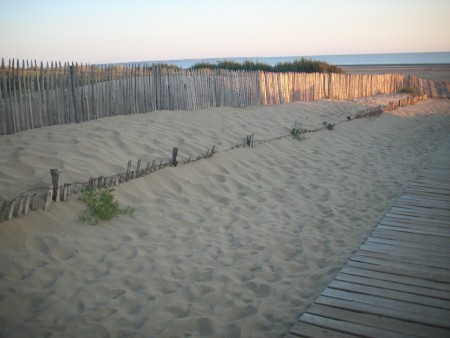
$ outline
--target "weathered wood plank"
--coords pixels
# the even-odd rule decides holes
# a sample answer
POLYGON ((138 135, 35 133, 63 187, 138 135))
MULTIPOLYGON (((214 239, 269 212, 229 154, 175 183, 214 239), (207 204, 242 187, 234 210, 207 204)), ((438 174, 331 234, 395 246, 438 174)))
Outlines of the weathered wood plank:
POLYGON ((428 265, 433 263, 426 263, 425 264, 426 260, 408 260, 408 257, 397 256, 391 255, 372 253, 363 250, 359 250, 350 257, 350 261, 362 262, 380 266, 387 267, 398 268, 399 273, 403 270, 421 269, 422 274, 427 274, 428 277, 435 276, 435 278, 442 278, 442 282, 450 282, 450 269, 446 267, 435 267, 428 265))
POLYGON ((402 284, 415 286, 429 289, 450 292, 450 286, 447 284, 433 281, 425 279, 421 277, 407 276, 396 274, 390 274, 389 272, 379 271, 371 269, 372 265, 363 263, 355 262, 350 262, 340 271, 344 273, 357 276, 370 278, 402 284))
POLYGON ((433 289, 432 286, 427 283, 423 283, 423 280, 420 280, 420 286, 414 285, 414 280, 409 279, 405 280, 401 280, 390 275, 389 276, 391 280, 386 280, 386 276, 382 274, 374 274, 367 270, 361 271, 353 268, 349 268, 348 271, 342 269, 340 273, 333 279, 360 285, 366 285, 380 288, 390 290, 405 292, 416 295, 428 296, 432 299, 435 298, 450 301, 450 291, 433 289), (366 274, 372 277, 361 276, 366 274), (393 278, 396 281, 392 281, 393 278), (350 272, 352 273, 345 273, 350 272))
POLYGON ((415 294, 408 293, 403 291, 394 290, 390 290, 383 288, 365 285, 361 285, 345 281, 333 280, 328 287, 332 289, 351 292, 365 295, 376 296, 384 299, 388 299, 397 300, 409 303, 423 305, 450 310, 450 301, 446 300, 429 297, 415 294))
MULTIPOLYGON (((443 275, 439 273, 441 271, 418 271, 419 266, 408 266, 405 264, 397 264, 396 266, 370 263, 374 260, 370 260, 360 256, 356 256, 354 260, 348 262, 347 264, 349 267, 353 267, 396 275, 401 276, 420 278, 435 282, 447 284, 450 278, 448 275, 443 275)), ((431 268, 427 268, 431 270, 431 268)))
POLYGON ((416 251, 417 249, 420 253, 422 250, 426 252, 433 252, 433 254, 446 257, 450 257, 450 246, 437 246, 433 244, 422 243, 414 242, 410 242, 397 239, 397 240, 390 239, 386 239, 381 237, 377 237, 373 235, 367 239, 366 243, 374 243, 385 244, 395 246, 397 246, 406 250, 416 251))
POLYGON ((415 207, 423 208, 438 209, 450 210, 450 202, 448 202, 437 200, 426 200, 422 198, 423 199, 414 199, 401 197, 395 204, 395 206, 400 207, 406 207, 410 208, 415 207))
POLYGON ((413 223, 409 223, 393 221, 389 221, 385 219, 380 222, 380 226, 381 225, 388 227, 401 228, 420 231, 425 231, 427 235, 431 235, 443 237, 448 237, 450 234, 450 227, 439 227, 431 225, 425 225, 427 226, 420 225, 413 223))
POLYGON ((392 214, 396 214, 422 217, 433 219, 446 221, 450 215, 450 213, 441 211, 435 210, 431 212, 427 210, 420 210, 417 208, 412 209, 404 208, 393 207, 390 212, 392 214))
POLYGON ((301 323, 296 323, 291 329, 289 334, 284 337, 287 338, 294 338, 303 337, 320 338, 326 337, 333 338, 355 338, 358 336, 354 336, 347 333, 344 333, 309 324, 303 322, 301 323))
POLYGON ((420 234, 409 233, 396 230, 391 228, 389 229, 383 229, 377 228, 372 235, 377 237, 389 239, 399 239, 405 241, 419 243, 433 244, 439 246, 443 246, 448 247, 448 239, 437 236, 423 236, 420 234))
POLYGON ((375 238, 368 238, 366 242, 359 248, 359 250, 366 251, 382 252, 388 254, 392 253, 395 254, 404 254, 405 256, 421 258, 438 260, 439 259, 444 260, 450 257, 450 248, 442 250, 435 250, 433 246, 425 247, 416 244, 416 246, 409 246, 399 245, 396 240, 389 243, 385 241, 384 242, 380 241, 372 240, 375 238))
POLYGON ((441 240, 444 245, 450 240, 446 234, 448 234, 448 229, 432 226, 426 226, 421 228, 427 230, 421 230, 420 226, 415 224, 407 223, 401 223, 386 221, 382 221, 379 225, 381 231, 381 227, 395 231, 403 233, 411 233, 409 234, 417 233, 425 239, 432 239, 437 237, 437 239, 441 240), (421 233, 425 231, 426 233, 421 233))
POLYGON ((437 237, 442 240, 448 239, 450 235, 443 233, 429 233, 425 230, 421 230, 412 228, 405 227, 395 226, 380 224, 379 226, 378 224, 378 229, 394 230, 395 231, 403 232, 422 235, 426 238, 429 237, 437 237))
POLYGON ((357 336, 370 337, 407 337, 406 335, 402 335, 398 333, 393 333, 386 330, 381 329, 362 325, 355 323, 318 316, 306 313, 301 316, 300 321, 306 323, 329 329, 331 329, 347 334, 352 334, 357 336))
POLYGON ((391 318, 384 317, 376 315, 358 312, 346 310, 339 308, 325 306, 317 304, 313 304, 308 310, 309 314, 320 316, 342 321, 359 323, 366 326, 387 329, 396 337, 403 335, 428 337, 431 335, 435 337, 441 336, 448 333, 445 329, 435 328, 419 324, 391 318))
POLYGON ((422 319, 417 321, 421 323, 433 325, 440 327, 450 328, 450 321, 447 319, 450 318, 450 310, 442 309, 419 304, 415 304, 398 300, 390 299, 369 295, 360 294, 355 292, 342 291, 330 288, 326 288, 322 294, 322 296, 356 303, 360 303, 372 306, 381 307, 388 309, 395 310, 399 312, 419 315, 422 319))
POLYGON ((384 317, 413 322, 428 325, 432 327, 448 330, 450 324, 447 319, 441 316, 435 317, 433 314, 441 311, 423 306, 418 306, 414 308, 408 306, 408 303, 401 302, 387 301, 382 305, 376 304, 376 296, 372 301, 371 297, 367 297, 367 301, 357 301, 353 298, 355 295, 350 293, 347 297, 343 296, 341 291, 341 296, 345 298, 330 297, 323 295, 318 297, 315 303, 321 305, 330 306, 346 310, 381 316, 384 317))
POLYGON ((392 245, 388 245, 366 241, 360 248, 357 252, 365 255, 369 252, 373 254, 377 254, 390 255, 394 259, 400 261, 414 261, 418 264, 424 265, 429 264, 432 266, 446 268, 450 268, 450 255, 442 253, 436 254, 432 251, 421 250, 417 249, 413 251, 411 248, 401 248, 397 246, 392 245))
POLYGON ((393 221, 406 223, 419 225, 424 226, 429 226, 429 225, 448 228, 449 226, 446 220, 439 220, 420 217, 408 215, 389 213, 387 213, 383 219, 384 220, 391 220, 393 221))

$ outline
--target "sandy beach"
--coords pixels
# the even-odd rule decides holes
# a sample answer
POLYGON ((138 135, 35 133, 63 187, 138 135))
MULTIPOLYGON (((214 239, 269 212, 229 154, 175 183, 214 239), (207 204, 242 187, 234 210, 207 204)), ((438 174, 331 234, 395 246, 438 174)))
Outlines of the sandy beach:
POLYGON ((297 122, 303 128, 314 129, 326 122, 340 122, 366 108, 405 97, 393 94, 344 101, 326 100, 241 109, 217 108, 195 111, 159 111, 142 115, 110 117, 85 123, 43 128, 0 137, 0 198, 9 199, 26 190, 51 184, 49 168, 62 169, 62 182, 71 182, 124 171, 127 160, 169 160, 172 147, 179 147, 179 160, 201 154, 214 144, 218 152, 212 158, 166 169, 121 185, 115 191, 116 200, 137 209, 132 216, 124 215, 95 226, 80 223, 78 217, 85 207, 74 194, 68 202, 54 204, 49 212, 39 211, 22 218, 0 224, 0 335, 6 337, 46 336, 73 337, 281 337, 322 290, 373 229, 377 222, 421 170, 450 132, 450 100, 429 100, 386 113, 377 118, 365 118, 337 124, 335 129, 309 134, 301 142, 290 137, 256 144, 254 148, 228 150, 250 133, 255 133, 255 141, 286 135, 297 122))

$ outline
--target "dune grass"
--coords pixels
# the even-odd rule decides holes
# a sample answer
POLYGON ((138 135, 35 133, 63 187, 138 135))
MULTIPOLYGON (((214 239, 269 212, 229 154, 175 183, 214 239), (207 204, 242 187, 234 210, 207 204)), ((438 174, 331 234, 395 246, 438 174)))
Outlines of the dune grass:
POLYGON ((278 63, 274 66, 260 62, 246 61, 242 63, 228 60, 226 61, 220 61, 216 63, 207 63, 209 62, 198 63, 191 67, 192 70, 205 68, 212 69, 238 70, 249 71, 254 71, 258 70, 270 72, 299 72, 312 73, 316 72, 321 73, 343 73, 342 69, 338 67, 322 61, 316 61, 302 57, 299 59, 292 62, 282 62, 278 63))

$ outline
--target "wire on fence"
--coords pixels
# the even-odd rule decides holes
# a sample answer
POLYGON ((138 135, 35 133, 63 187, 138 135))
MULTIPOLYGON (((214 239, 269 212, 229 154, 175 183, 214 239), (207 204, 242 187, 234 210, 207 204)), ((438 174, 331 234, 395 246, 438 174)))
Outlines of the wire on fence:
MULTIPOLYGON (((178 148, 174 147, 170 159, 158 163, 154 160, 150 163, 149 161, 144 169, 141 165, 141 158, 137 162, 136 169, 132 171, 132 160, 128 161, 126 172, 92 178, 84 182, 60 183, 61 175, 61 171, 57 169, 50 169, 52 180, 51 186, 30 189, 20 194, 12 199, 3 201, 0 207, 0 223, 27 215, 30 210, 37 210, 39 207, 38 196, 37 192, 43 190, 46 192, 44 198, 44 210, 47 211, 53 202, 66 201, 71 194, 84 191, 85 187, 93 188, 112 187, 128 181, 148 175, 156 171, 169 167, 175 167, 180 163, 177 159, 178 153, 178 148)), ((331 130, 341 123, 365 117, 376 117, 386 111, 388 111, 427 99, 427 95, 412 98, 408 97, 401 100, 390 102, 385 106, 378 106, 360 111, 352 118, 349 116, 344 120, 332 123, 324 121, 322 126, 313 130, 303 129, 298 129, 299 134, 313 133, 323 130, 331 130)), ((254 133, 246 136, 242 142, 234 145, 229 150, 249 147, 253 148, 255 143, 260 144, 292 136, 292 134, 287 134, 272 138, 254 141, 254 133)), ((210 149, 208 148, 205 153, 193 158, 190 156, 181 163, 186 164, 211 157, 217 152, 215 145, 210 149)))

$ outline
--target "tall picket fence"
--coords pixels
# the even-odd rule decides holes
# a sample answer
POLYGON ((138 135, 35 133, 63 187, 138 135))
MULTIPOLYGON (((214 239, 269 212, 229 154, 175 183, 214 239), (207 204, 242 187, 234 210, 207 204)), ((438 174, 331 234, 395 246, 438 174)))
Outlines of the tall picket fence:
POLYGON ((197 70, 182 70, 159 66, 149 67, 145 64, 121 65, 84 65, 56 62, 38 63, 34 61, 2 60, 0 77, 0 135, 10 134, 25 130, 48 126, 82 122, 109 116, 145 113, 157 110, 195 110, 218 106, 241 107, 277 104, 295 101, 306 101, 327 98, 345 99, 374 95, 380 93, 393 93, 405 87, 413 87, 419 92, 432 97, 450 97, 450 84, 435 82, 398 74, 366 75, 333 74, 321 73, 274 73, 258 71, 251 72, 201 69, 197 70))

